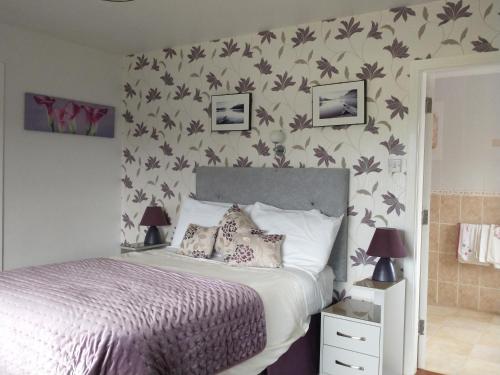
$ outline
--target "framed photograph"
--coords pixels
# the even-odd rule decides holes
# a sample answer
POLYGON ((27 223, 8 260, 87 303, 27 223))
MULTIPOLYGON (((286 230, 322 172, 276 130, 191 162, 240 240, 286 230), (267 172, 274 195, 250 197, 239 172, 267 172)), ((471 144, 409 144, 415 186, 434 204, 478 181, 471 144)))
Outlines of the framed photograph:
POLYGON ((25 118, 24 129, 29 130, 56 133, 60 133, 99 137, 114 138, 115 109, 109 106, 50 96, 30 93, 25 93, 25 118))
POLYGON ((313 127, 348 125, 362 124, 366 124, 366 80, 356 81, 317 86, 312 87, 313 103, 313 127))
POLYGON ((211 97, 212 111, 212 131, 239 131, 250 130, 251 108, 251 94, 249 93, 241 94, 215 95, 211 97))

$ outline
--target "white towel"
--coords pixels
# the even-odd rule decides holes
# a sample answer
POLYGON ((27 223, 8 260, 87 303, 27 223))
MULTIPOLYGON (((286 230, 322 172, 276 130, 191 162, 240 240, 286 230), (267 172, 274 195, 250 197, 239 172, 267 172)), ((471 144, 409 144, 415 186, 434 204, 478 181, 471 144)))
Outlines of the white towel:
POLYGON ((490 234, 491 230, 490 225, 484 224, 480 226, 480 235, 479 233, 480 238, 478 242, 478 261, 481 263, 487 263, 487 255, 488 251, 490 234))
POLYGON ((500 269, 500 225, 490 225, 489 232, 488 246, 487 250, 486 261, 494 266, 495 268, 500 269))
POLYGON ((477 263, 478 261, 480 242, 480 237, 481 231, 479 225, 462 223, 460 226, 460 230, 458 247, 457 251, 458 257, 459 262, 466 263, 477 263))

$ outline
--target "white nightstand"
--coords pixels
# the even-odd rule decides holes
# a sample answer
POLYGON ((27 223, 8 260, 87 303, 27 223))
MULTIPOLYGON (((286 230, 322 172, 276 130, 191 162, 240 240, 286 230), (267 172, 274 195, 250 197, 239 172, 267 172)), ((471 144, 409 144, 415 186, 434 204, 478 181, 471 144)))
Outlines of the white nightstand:
POLYGON ((321 341, 320 375, 401 375, 403 371, 404 315, 405 293, 405 279, 392 283, 373 282, 369 278, 354 284, 351 294, 361 296, 367 300, 353 299, 345 300, 329 307, 322 311, 321 320, 321 341))

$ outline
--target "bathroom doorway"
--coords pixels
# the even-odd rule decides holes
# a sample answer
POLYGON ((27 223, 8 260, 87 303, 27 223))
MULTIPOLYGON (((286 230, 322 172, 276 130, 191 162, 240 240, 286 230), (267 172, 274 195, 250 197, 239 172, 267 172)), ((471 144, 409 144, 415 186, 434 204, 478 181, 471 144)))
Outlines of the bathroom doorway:
POLYGON ((421 231, 420 320, 419 356, 418 367, 443 374, 500 374, 500 254, 488 256, 488 251, 497 252, 496 243, 488 236, 495 235, 497 226, 500 231, 500 100, 500 65, 489 64, 435 71, 428 74, 426 85, 425 144, 422 200, 424 209, 421 231))

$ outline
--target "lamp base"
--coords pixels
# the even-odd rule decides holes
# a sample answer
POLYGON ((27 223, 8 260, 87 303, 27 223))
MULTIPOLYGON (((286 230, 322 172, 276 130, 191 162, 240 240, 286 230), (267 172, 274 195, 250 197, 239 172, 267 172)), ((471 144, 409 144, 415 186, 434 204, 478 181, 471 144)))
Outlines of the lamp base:
POLYGON ((396 275, 394 266, 391 260, 391 258, 381 257, 376 265, 372 276, 372 280, 376 281, 385 282, 396 282, 396 275))
POLYGON ((160 244, 162 243, 162 241, 160 233, 157 227, 155 226, 151 226, 148 230, 145 237, 144 241, 144 245, 146 246, 150 246, 160 244))

